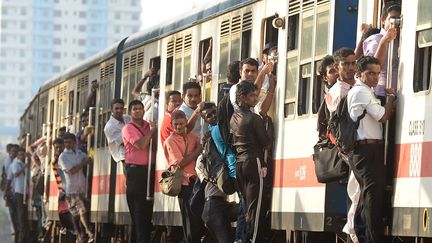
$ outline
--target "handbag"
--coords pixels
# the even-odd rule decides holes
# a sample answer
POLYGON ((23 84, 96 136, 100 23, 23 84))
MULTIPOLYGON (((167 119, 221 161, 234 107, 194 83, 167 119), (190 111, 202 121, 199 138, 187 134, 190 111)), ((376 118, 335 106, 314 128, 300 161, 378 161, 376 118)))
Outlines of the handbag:
POLYGON ((191 211, 195 216, 200 217, 201 217, 203 211, 205 200, 205 188, 207 184, 206 180, 201 181, 197 179, 194 184, 193 189, 191 195, 189 199, 189 203, 191 211))
POLYGON ((315 172, 318 182, 323 183, 327 183, 341 180, 348 177, 349 171, 349 166, 345 161, 339 154, 337 147, 328 140, 324 140, 318 142, 314 147, 314 151, 313 158, 315 165, 315 172))
POLYGON ((183 169, 179 166, 170 166, 167 170, 162 173, 161 177, 162 177, 159 183, 162 193, 168 196, 172 196, 173 197, 178 196, 181 190, 182 181, 183 175, 183 169))

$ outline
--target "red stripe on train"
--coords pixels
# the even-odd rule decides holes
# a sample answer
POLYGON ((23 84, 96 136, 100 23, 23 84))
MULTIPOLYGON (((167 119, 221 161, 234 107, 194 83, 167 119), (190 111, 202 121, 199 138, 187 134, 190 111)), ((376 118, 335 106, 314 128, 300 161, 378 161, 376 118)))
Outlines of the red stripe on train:
POLYGON ((275 160, 274 165, 274 188, 281 188, 304 187, 321 187, 325 185, 320 183, 319 183, 316 178, 315 174, 314 163, 311 156, 306 158, 301 158, 283 159, 275 160))
POLYGON ((98 195, 109 194, 110 186, 110 175, 101 175, 97 176, 93 176, 92 179, 92 195, 98 195))
POLYGON ((420 143, 398 144, 396 146, 395 153, 395 160, 396 164, 395 169, 395 174, 396 178, 417 177, 432 177, 432 163, 430 163, 432 160, 432 142, 418 142, 420 143))

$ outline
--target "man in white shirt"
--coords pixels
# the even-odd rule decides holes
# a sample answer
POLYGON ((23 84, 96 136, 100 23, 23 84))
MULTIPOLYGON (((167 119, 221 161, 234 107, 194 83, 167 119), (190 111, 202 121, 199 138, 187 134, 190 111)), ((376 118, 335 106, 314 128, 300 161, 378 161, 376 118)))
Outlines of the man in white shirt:
POLYGON ((111 103, 112 115, 106 124, 104 128, 104 132, 108 143, 108 147, 114 161, 117 162, 122 162, 124 166, 124 146, 121 133, 122 129, 126 123, 130 122, 130 118, 128 115, 124 115, 124 102, 121 98, 113 99, 111 103))
POLYGON ((17 242, 22 243, 26 242, 28 239, 28 218, 27 205, 24 201, 25 197, 25 171, 29 164, 24 164, 25 158, 25 150, 22 148, 18 148, 18 153, 16 158, 8 168, 7 177, 7 188, 11 188, 13 192, 14 202, 16 206, 17 219, 16 238, 17 242))
MULTIPOLYGON (((74 226, 77 233, 79 231, 79 222, 81 222, 88 236, 88 242, 94 241, 93 234, 90 229, 87 214, 85 188, 86 184, 85 182, 86 178, 83 172, 83 167, 92 162, 92 159, 86 154, 79 149, 76 148, 76 138, 74 134, 66 133, 63 138, 65 147, 64 151, 60 155, 58 164, 63 171, 64 172, 66 189, 66 197, 69 203, 69 210, 73 217, 74 226)), ((77 236, 77 241, 81 242, 84 236, 78 233, 77 236)))
POLYGON ((353 87, 348 93, 347 100, 349 113, 352 120, 356 122, 366 109, 366 115, 360 122, 357 132, 357 144, 355 148, 353 157, 350 161, 350 166, 360 186, 361 193, 359 205, 362 205, 363 210, 357 210, 356 215, 361 217, 365 222, 366 227, 364 235, 356 230, 357 238, 367 240, 364 242, 384 242, 383 235, 384 230, 382 223, 383 199, 385 183, 384 146, 382 124, 390 118, 392 112, 395 107, 395 89, 387 89, 385 90, 388 97, 388 101, 385 106, 381 106, 380 101, 375 95, 373 88, 377 86, 381 69, 380 61, 373 57, 368 56, 361 58, 358 62, 360 76, 353 87))
POLYGON ((202 102, 201 93, 201 87, 199 83, 195 82, 188 82, 183 85, 183 102, 179 109, 184 112, 188 120, 187 127, 188 132, 192 132, 195 135, 200 138, 208 131, 208 124, 204 122, 200 115, 201 110, 204 105, 204 102, 202 102), (200 133, 202 129, 202 134, 200 133))
POLYGON ((17 211, 13 196, 13 192, 10 187, 8 188, 6 187, 7 181, 7 175, 9 168, 13 161, 16 157, 18 152, 19 146, 15 144, 9 144, 8 143, 7 148, 8 155, 4 158, 3 162, 2 179, 2 189, 3 190, 5 194, 4 195, 5 203, 9 210, 10 217, 12 224, 12 228, 13 232, 17 232, 17 223, 18 225, 17 218, 17 211))
POLYGON ((335 67, 339 75, 339 77, 336 82, 330 89, 325 96, 325 99, 327 107, 330 112, 334 112, 336 110, 341 98, 345 97, 352 86, 355 82, 355 74, 357 70, 355 54, 354 50, 347 48, 341 48, 334 53, 333 56, 335 63, 335 67))
MULTIPOLYGON (((261 91, 266 74, 269 78, 269 85, 266 95, 261 103, 263 103, 257 108, 259 113, 266 114, 270 107, 273 96, 275 89, 276 82, 275 77, 276 76, 270 73, 273 69, 273 63, 269 62, 264 65, 258 73, 258 69, 259 65, 258 61, 252 58, 246 58, 240 62, 240 71, 241 81, 248 81, 255 84, 257 88, 257 95, 261 91)), ((238 83, 230 87, 229 93, 230 97, 230 101, 235 111, 240 108, 236 102, 236 92, 238 83)))

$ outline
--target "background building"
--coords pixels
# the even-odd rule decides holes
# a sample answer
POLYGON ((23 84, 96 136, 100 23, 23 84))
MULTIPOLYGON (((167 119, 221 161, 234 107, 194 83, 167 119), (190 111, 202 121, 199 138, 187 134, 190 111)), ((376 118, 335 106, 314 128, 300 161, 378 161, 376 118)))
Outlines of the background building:
POLYGON ((0 119, 0 151, 8 142, 15 142, 18 135, 19 118, 28 103, 44 81, 61 71, 71 66, 129 35, 139 31, 141 23, 140 16, 142 8, 140 0, 4 0, 0 0, 0 6, 1 10, 0 15, 0 119))

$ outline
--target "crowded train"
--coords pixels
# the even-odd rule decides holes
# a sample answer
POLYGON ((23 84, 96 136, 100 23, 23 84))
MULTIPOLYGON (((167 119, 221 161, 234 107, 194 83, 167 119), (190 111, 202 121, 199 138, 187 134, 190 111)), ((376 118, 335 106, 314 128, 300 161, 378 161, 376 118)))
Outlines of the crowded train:
POLYGON ((2 183, 17 242, 255 242, 428 242, 432 236, 428 211, 432 208, 430 162, 431 158, 431 102, 430 88, 432 57, 432 4, 429 0, 397 1, 373 0, 224 0, 133 35, 44 82, 21 117, 21 133, 18 146, 10 143, 3 167, 2 183))

